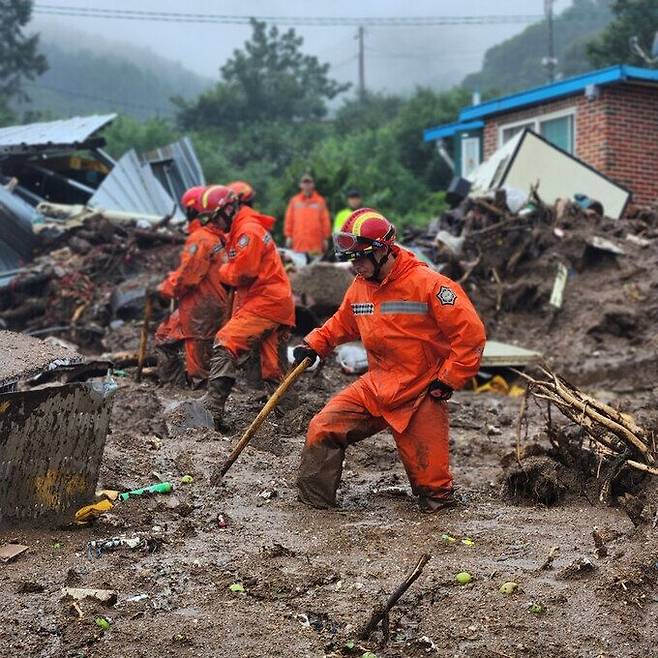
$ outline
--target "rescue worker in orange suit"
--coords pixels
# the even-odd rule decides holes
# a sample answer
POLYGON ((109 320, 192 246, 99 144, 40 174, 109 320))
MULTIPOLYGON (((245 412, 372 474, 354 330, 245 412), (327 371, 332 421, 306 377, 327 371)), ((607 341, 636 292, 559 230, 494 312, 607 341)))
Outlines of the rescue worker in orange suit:
POLYGON ((300 181, 301 192, 292 198, 287 207, 284 224, 284 235, 286 239, 286 246, 298 252, 305 252, 315 255, 325 253, 328 247, 328 241, 331 234, 330 218, 325 199, 315 191, 314 180, 310 174, 304 174, 300 181))
POLYGON ((227 259, 220 230, 200 214, 202 197, 207 188, 195 187, 184 193, 181 202, 189 219, 188 236, 181 255, 179 267, 164 280, 157 289, 162 299, 178 301, 178 308, 158 328, 155 335, 156 348, 158 355, 158 371, 161 382, 184 385, 186 380, 196 388, 207 379, 213 339, 225 314, 227 298, 227 292, 218 277, 219 265, 227 259), (184 351, 184 364, 181 356, 181 346, 184 351))
POLYGON ((280 347, 285 343, 294 324, 295 312, 290 283, 273 239, 268 230, 274 223, 274 218, 259 213, 240 201, 235 193, 227 187, 209 190, 203 198, 204 211, 212 213, 212 220, 227 236, 228 261, 219 268, 219 278, 225 284, 235 289, 235 297, 231 319, 216 333, 213 349, 205 404, 213 416, 216 428, 220 431, 227 429, 224 419, 225 405, 237 377, 239 366, 252 349, 258 347, 263 381, 279 382, 283 374, 279 356, 280 347))
POLYGON ((324 358, 339 344, 361 338, 368 355, 369 371, 346 389, 335 395, 310 423, 297 481, 300 500, 314 508, 335 507, 345 450, 350 445, 387 428, 391 430, 412 487, 423 511, 436 511, 454 504, 449 458, 448 399, 477 373, 485 341, 484 326, 460 285, 433 270, 409 252, 395 245, 395 228, 384 216, 372 209, 364 208, 353 213, 340 233, 333 235, 338 259, 351 261, 357 274, 338 311, 321 327, 312 331, 294 351, 295 362, 299 364, 305 357, 324 358))

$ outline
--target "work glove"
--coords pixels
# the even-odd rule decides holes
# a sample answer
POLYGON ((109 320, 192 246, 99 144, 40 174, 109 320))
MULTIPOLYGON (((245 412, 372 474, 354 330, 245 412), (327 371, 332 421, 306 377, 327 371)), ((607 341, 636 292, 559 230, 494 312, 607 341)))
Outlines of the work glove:
POLYGON ((303 344, 298 346, 293 349, 293 356, 294 358, 293 367, 297 367, 306 357, 310 358, 312 365, 318 357, 318 354, 312 349, 306 345, 303 344))
POLYGON ((453 393, 453 389, 449 386, 443 382, 437 379, 432 382, 429 387, 429 394, 434 400, 439 401, 447 401, 451 397, 453 393))

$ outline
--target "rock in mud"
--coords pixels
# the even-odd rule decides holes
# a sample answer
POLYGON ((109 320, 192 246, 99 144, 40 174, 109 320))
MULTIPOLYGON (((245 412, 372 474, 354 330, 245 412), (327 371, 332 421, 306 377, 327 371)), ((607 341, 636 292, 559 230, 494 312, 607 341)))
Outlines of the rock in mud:
POLYGON ((588 558, 585 557, 577 559, 570 565, 563 569, 557 574, 557 578, 561 580, 572 580, 581 578, 593 572, 596 568, 592 561, 588 558))
POLYGON ((171 437, 178 437, 184 434, 188 429, 204 427, 214 429, 213 418, 206 408, 199 402, 195 400, 188 400, 169 404, 165 409, 164 414, 168 432, 171 437))

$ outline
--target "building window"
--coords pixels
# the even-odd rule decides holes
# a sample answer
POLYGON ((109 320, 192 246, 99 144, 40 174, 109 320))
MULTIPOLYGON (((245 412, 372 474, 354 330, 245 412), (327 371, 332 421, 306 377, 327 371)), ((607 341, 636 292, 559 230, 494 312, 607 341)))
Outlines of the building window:
POLYGON ((461 142, 461 175, 465 178, 480 165, 480 137, 473 137, 463 136, 461 142))
POLYGON ((527 128, 542 136, 548 141, 569 153, 574 153, 575 146, 574 131, 574 109, 557 114, 544 115, 520 122, 501 126, 499 130, 499 146, 503 145, 522 131, 527 128))
POLYGON ((573 153, 573 115, 566 116, 539 122, 539 133, 550 142, 569 153, 573 153))
POLYGON ((536 126, 534 121, 530 121, 532 122, 518 124, 508 127, 503 127, 501 134, 501 146, 509 141, 519 133, 528 128, 532 130, 536 130, 536 126))

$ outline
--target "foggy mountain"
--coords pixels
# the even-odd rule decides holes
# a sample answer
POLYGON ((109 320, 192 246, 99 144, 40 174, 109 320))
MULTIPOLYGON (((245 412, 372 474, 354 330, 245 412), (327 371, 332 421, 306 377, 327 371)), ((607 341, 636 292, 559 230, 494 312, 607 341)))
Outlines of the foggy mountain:
MULTIPOLYGON (((58 114, 69 114, 79 108, 89 111, 118 110, 140 118, 153 115, 168 116, 174 111, 169 100, 172 95, 194 96, 218 78, 220 66, 251 36, 249 25, 157 22, 79 17, 53 16, 39 12, 37 7, 30 27, 42 34, 42 50, 49 59, 50 69, 40 80, 28 87, 34 109, 49 109, 58 114)), ((341 17, 364 17, 365 82, 368 89, 405 95, 419 85, 439 89, 446 89, 461 82, 464 76, 480 69, 486 49, 520 32, 527 26, 523 23, 488 24, 487 15, 504 13, 542 16, 544 0, 507 0, 503 11, 498 3, 491 0, 464 0, 459 3, 418 0, 411 6, 398 0, 366 0, 356 3, 339 0, 312 8, 299 0, 245 0, 241 3, 188 0, 185 4, 147 0, 117 0, 110 6, 122 9, 134 9, 264 16, 286 16, 294 23, 295 17, 332 16, 340 23, 341 17), (391 27, 367 24, 374 16, 480 16, 484 24, 391 27)), ((329 26, 298 25, 294 30, 304 38, 304 51, 330 63, 332 76, 341 82, 352 82, 354 89, 358 80, 358 45, 355 25, 338 24, 329 26)), ((67 0, 67 6, 94 7, 83 0, 67 0)), ((571 0, 558 0, 555 5, 556 12, 568 6, 571 0)), ((279 29, 289 29, 285 23, 279 29)))

